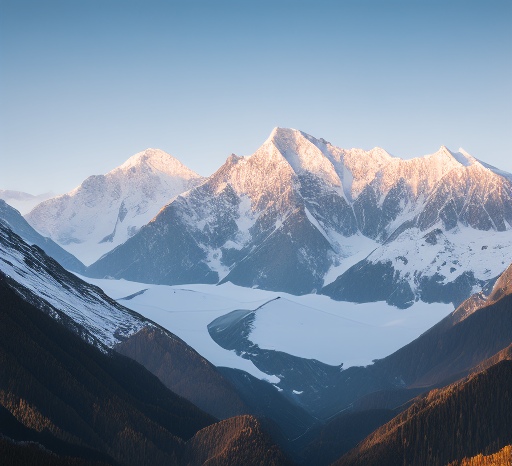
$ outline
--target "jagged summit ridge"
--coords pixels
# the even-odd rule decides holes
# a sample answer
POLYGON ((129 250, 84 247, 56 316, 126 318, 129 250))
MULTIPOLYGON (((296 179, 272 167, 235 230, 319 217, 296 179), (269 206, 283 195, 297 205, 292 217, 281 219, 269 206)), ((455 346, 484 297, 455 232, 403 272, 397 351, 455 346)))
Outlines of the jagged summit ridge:
POLYGON ((451 152, 444 146, 430 155, 407 160, 392 156, 382 149, 342 149, 295 129, 275 128, 265 142, 251 155, 242 157, 233 155, 204 183, 178 196, 148 225, 123 245, 91 266, 88 273, 98 277, 110 276, 154 283, 215 283, 229 281, 242 286, 257 287, 300 294, 315 291, 357 266, 364 274, 351 270, 352 279, 343 280, 332 295, 343 300, 348 289, 356 300, 366 299, 353 283, 354 278, 365 289, 365 277, 388 275, 387 287, 374 296, 405 307, 418 298, 458 303, 476 288, 502 271, 501 265, 484 267, 486 256, 490 261, 499 248, 506 262, 512 261, 512 185, 508 179, 494 172, 463 151, 451 152), (466 235, 466 231, 503 233, 491 240, 484 234, 466 235), (430 246, 428 256, 417 247, 422 244, 430 246), (436 230, 450 235, 442 241, 436 230), (450 285, 445 293, 431 291, 450 285), (432 264, 434 252, 440 257, 432 264), (474 255, 478 248, 480 260, 474 255))

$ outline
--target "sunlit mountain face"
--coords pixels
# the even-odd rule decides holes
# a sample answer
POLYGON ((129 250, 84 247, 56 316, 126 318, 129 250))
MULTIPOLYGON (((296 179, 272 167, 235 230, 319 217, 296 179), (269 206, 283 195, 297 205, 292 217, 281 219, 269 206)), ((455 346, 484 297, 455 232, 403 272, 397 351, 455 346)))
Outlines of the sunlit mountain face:
POLYGON ((139 153, 105 175, 89 177, 72 192, 43 201, 26 216, 0 200, 0 291, 2 295, 0 357, 6 369, 0 378, 0 457, 16 464, 214 464, 317 465, 338 464, 466 464, 481 454, 479 461, 505 461, 510 452, 512 400, 508 394, 512 341, 512 314, 510 287, 512 255, 512 176, 473 157, 460 148, 456 153, 443 146, 433 154, 409 160, 395 158, 382 149, 341 149, 298 130, 275 128, 263 145, 249 157, 230 156, 214 174, 204 179, 164 152, 153 148, 139 153))
POLYGON ((356 302, 383 301, 405 308, 418 301, 459 304, 503 271, 512 259, 510 228, 512 221, 512 183, 501 171, 487 167, 462 150, 453 153, 444 147, 434 154, 410 160, 396 158, 377 148, 370 151, 340 149, 297 130, 277 128, 253 155, 246 157, 230 156, 224 165, 202 184, 176 197, 148 224, 121 246, 90 266, 87 275, 99 278, 107 276, 156 284, 218 283, 230 282, 242 286, 298 294, 323 293, 335 299, 356 302))
POLYGON ((37 205, 26 217, 30 224, 43 235, 51 238, 83 262, 88 265, 132 236, 155 216, 159 210, 179 194, 201 183, 203 179, 172 156, 158 149, 149 149, 131 156, 125 163, 104 175, 92 175, 79 186, 68 193, 50 199, 37 205))

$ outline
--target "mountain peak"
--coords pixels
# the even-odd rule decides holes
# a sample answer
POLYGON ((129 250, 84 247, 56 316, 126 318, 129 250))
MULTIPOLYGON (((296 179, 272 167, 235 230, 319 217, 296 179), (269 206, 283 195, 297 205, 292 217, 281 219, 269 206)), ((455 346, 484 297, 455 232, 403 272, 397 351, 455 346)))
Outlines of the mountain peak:
POLYGON ((143 166, 148 167, 172 176, 179 176, 188 179, 199 178, 200 176, 196 173, 188 168, 177 159, 164 151, 159 149, 149 148, 134 155, 121 165, 110 173, 119 170, 126 171, 143 166))
POLYGON ((50 198, 55 196, 55 194, 51 192, 35 195, 19 191, 7 190, 0 190, 0 200, 6 201, 9 205, 13 207, 17 210, 23 215, 24 215, 31 211, 35 206, 44 201, 50 198))
POLYGON ((172 156, 159 149, 149 148, 130 157, 126 162, 104 175, 91 176, 68 194, 48 200, 36 207, 28 214, 27 219, 40 233, 49 236, 87 265, 129 238, 144 225, 148 223, 171 199, 199 184, 204 179, 172 156))
POLYGON ((460 148, 458 152, 454 152, 447 148, 446 146, 442 145, 436 154, 443 155, 451 159, 453 159, 461 165, 465 167, 472 166, 470 165, 474 165, 479 162, 473 157, 461 148, 460 148))
POLYGON ((303 132, 292 128, 284 128, 276 127, 262 147, 270 154, 274 152, 285 160, 296 174, 299 175, 306 173, 310 173, 322 178, 332 186, 341 186, 341 182, 332 162, 334 160, 326 141, 322 139, 318 139, 303 132))
POLYGON ((287 140, 291 138, 304 137, 304 133, 296 129, 292 128, 287 128, 275 127, 270 134, 266 142, 270 142, 271 141, 276 142, 284 140, 287 140))

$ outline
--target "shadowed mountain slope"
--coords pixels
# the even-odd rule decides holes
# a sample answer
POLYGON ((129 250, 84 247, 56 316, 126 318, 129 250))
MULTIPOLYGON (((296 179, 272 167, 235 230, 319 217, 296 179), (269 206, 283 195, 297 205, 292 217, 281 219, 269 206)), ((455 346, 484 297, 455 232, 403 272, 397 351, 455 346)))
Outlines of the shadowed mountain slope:
POLYGON ((0 400, 2 419, 0 432, 7 440, 0 443, 0 450, 13 459, 15 465, 33 461, 38 464, 87 464, 100 463, 130 465, 191 464, 242 464, 288 464, 284 456, 263 431, 258 421, 250 416, 236 417, 220 423, 184 399, 171 392, 153 375, 133 360, 113 352, 104 353, 83 341, 79 337, 20 297, 8 285, 5 276, 0 274, 0 360, 2 367, 0 378, 0 400), (20 441, 38 442, 44 449, 33 448, 26 444, 20 449, 20 441), (54 449, 58 456, 49 455, 54 449), (213 428, 204 431, 205 425, 213 428))
POLYGON ((71 254, 62 248, 50 238, 44 237, 31 227, 18 211, 9 205, 4 201, 0 199, 0 221, 7 225, 13 231, 29 244, 34 244, 41 248, 47 254, 61 264, 65 268, 74 272, 83 274, 85 270, 85 266, 71 254))
POLYGON ((512 361, 504 360, 486 370, 439 390, 433 390, 413 403, 408 409, 388 423, 378 429, 351 451, 334 464, 338 466, 359 465, 378 465, 382 466, 399 464, 442 465, 481 453, 487 454, 497 452, 512 441, 512 394, 510 390, 512 383, 512 361))
POLYGON ((18 296, 8 287, 3 274, 0 278, 1 308, 0 343, 2 367, 0 378, 0 403, 27 427, 38 431, 47 430, 58 439, 103 453, 123 464, 152 464, 164 462, 176 464, 184 442, 205 426, 215 422, 214 418, 205 414, 189 402, 166 389, 156 378, 134 361, 114 353, 107 355, 86 343, 18 296))
POLYGON ((234 387, 220 374, 218 370, 191 348, 184 344, 181 340, 169 338, 165 332, 157 328, 146 327, 124 341, 115 346, 114 350, 137 361, 160 379, 165 386, 189 400, 205 411, 221 419, 243 414, 249 413, 250 409, 240 398, 234 387))

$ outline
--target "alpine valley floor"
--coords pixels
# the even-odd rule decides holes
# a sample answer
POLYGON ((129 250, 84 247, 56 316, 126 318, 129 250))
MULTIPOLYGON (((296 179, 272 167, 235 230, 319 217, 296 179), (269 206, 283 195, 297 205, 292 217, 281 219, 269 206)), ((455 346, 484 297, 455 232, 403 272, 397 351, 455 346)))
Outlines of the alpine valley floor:
POLYGON ((278 374, 264 374, 251 361, 221 347, 210 337, 208 326, 213 320, 237 310, 256 310, 249 337, 251 341, 263 349, 276 350, 306 359, 315 359, 329 365, 348 367, 365 366, 396 351, 415 339, 454 310, 450 304, 418 302, 408 309, 399 309, 384 302, 366 303, 360 304, 335 301, 325 296, 311 294, 300 296, 236 286, 229 283, 217 286, 200 284, 171 286, 146 284, 122 280, 80 278, 98 286, 113 299, 170 330, 178 336, 216 366, 241 369, 256 377, 275 383, 279 382, 278 374))

